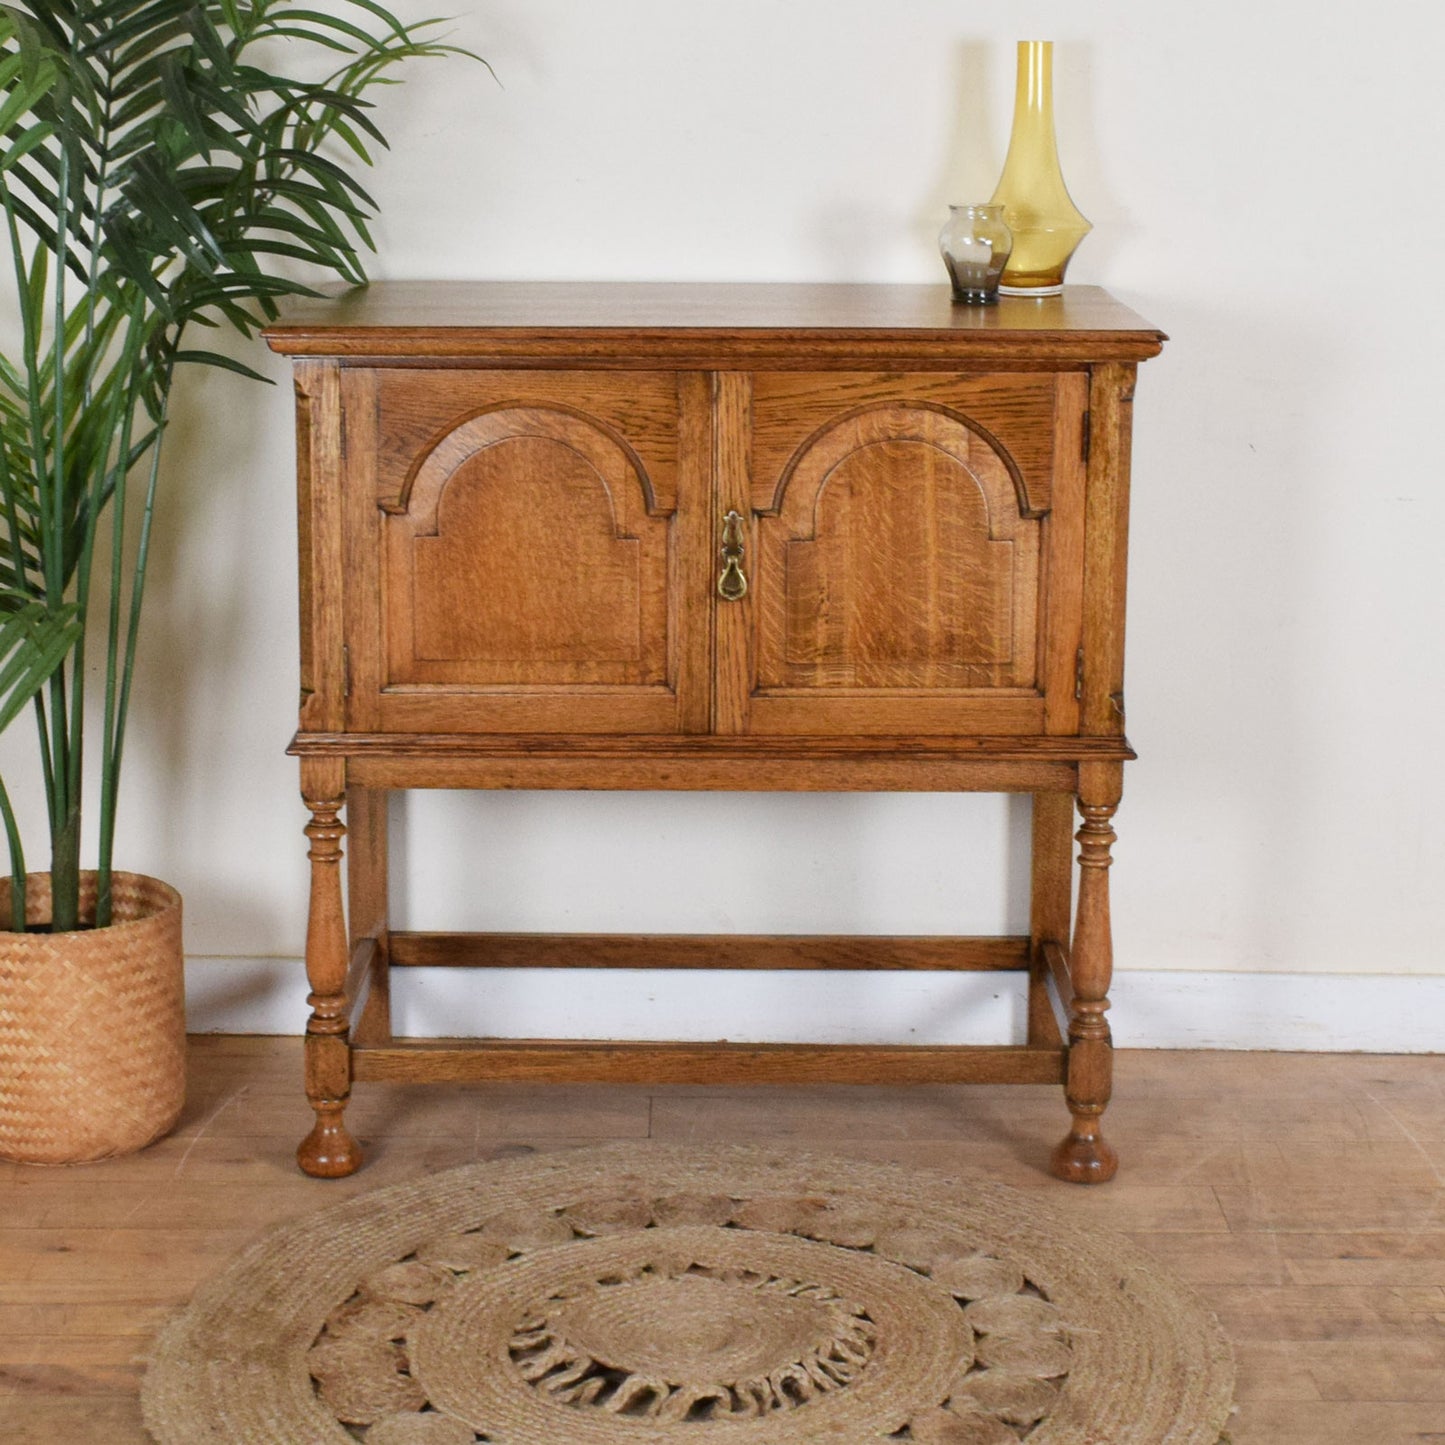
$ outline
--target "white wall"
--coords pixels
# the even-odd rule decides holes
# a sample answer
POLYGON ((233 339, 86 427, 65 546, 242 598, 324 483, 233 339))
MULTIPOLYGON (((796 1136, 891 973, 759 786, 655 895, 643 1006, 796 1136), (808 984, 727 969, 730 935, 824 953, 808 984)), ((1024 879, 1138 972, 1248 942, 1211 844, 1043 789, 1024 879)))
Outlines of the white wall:
MULTIPOLYGON (((482 0, 455 22, 455 38, 491 59, 503 84, 463 61, 432 65, 386 97, 381 119, 394 143, 372 180, 382 209, 375 277, 942 281, 933 239, 946 201, 986 198, 1002 162, 1011 113, 1015 38, 1054 37, 1061 153, 1074 197, 1094 223, 1069 279, 1106 285, 1173 336, 1138 388, 1128 668, 1131 736, 1142 755, 1128 773, 1113 880, 1119 968, 1208 972, 1445 975, 1445 787, 1437 758, 1444 690, 1439 538, 1445 531, 1439 436, 1445 315, 1445 121, 1436 83, 1445 22, 1438 8, 1385 0, 1364 11, 1296 0, 983 6, 928 0, 482 0)), ((399 920, 418 927, 927 931, 1016 929, 1026 914, 1026 804, 989 798, 432 795, 410 797, 399 816, 399 920)), ((283 756, 296 704, 290 395, 216 373, 187 380, 168 460, 168 497, 118 856, 183 888, 192 954, 296 957, 303 946, 305 881, 294 763, 283 756)), ((863 1012, 903 1035, 932 1025, 950 993, 918 999, 883 979, 799 1029, 846 1038, 863 1012)), ((692 988, 657 979, 631 1013, 637 1034, 678 1029, 692 988)), ((516 986, 542 1033, 565 993, 516 986)), ((781 996, 713 1033, 794 1007, 781 996)), ((1324 1041, 1349 1045, 1350 1004, 1324 1041)), ((285 367, 249 350, 280 381, 285 367)))

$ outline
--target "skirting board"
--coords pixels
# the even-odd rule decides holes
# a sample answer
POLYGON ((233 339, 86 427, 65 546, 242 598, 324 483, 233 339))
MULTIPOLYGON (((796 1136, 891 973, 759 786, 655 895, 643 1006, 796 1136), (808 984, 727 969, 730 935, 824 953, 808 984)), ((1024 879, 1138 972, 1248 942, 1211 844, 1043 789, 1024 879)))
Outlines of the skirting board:
MULTIPOLYGON (((841 1043, 1021 1043, 1024 1023, 1022 978, 997 974, 856 974, 555 970, 545 972, 412 968, 393 980, 396 1032, 419 1036, 664 1038, 841 1043)), ((1120 1047, 1412 1053, 1445 1052, 1445 976, 1119 971, 1112 988, 1114 1040, 1120 1047)), ((307 1015, 305 976, 300 959, 191 956, 186 965, 188 1023, 193 1032, 283 1034, 300 1033, 307 1015)))

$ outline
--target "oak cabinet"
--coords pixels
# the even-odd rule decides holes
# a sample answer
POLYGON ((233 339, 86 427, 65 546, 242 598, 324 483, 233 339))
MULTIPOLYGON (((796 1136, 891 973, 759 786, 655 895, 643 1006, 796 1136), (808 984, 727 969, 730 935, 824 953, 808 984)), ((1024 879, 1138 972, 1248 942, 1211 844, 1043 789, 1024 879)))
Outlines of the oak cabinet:
POLYGON ((1161 335, 1092 287, 988 308, 951 307, 946 288, 432 286, 389 284, 295 309, 267 337, 296 362, 302 599, 301 765, 312 869, 308 1091, 319 1121, 299 1153, 310 1173, 347 1174, 360 1160, 341 1118, 353 1079, 370 1077, 658 1079, 1063 1080, 1075 1124, 1053 1164, 1065 1178, 1106 1179, 1115 1165, 1098 1127, 1109 1090, 1107 872, 1123 760, 1122 640, 1130 417, 1135 365, 1160 349, 1161 335), (420 934, 391 931, 386 914, 386 794, 395 788, 428 787, 1004 789, 1035 794, 1031 934, 1015 939, 738 939, 420 934), (1015 968, 1030 976, 1028 1043, 985 1049, 400 1040, 390 1035, 389 970, 415 964, 736 967, 1015 968), (1077 910, 1069 845, 1075 800, 1082 813, 1077 910), (343 908, 342 835, 352 842, 343 908))

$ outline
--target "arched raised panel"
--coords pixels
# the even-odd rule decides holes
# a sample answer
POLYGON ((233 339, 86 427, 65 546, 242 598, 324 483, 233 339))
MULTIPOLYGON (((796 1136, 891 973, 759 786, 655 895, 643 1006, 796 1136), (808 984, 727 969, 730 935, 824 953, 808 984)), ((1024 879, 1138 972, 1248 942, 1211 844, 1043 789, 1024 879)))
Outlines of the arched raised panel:
POLYGON ((787 542, 784 582, 788 604, 786 658, 788 664, 843 668, 865 683, 902 667, 914 672, 940 663, 992 667, 1008 663, 1012 640, 1013 542, 991 539, 987 504, 972 475, 952 456, 917 442, 874 443, 849 455, 831 472, 814 508, 815 535, 787 542), (917 496, 901 496, 896 479, 908 477, 917 496))
POLYGON ((560 408, 517 406, 486 411, 457 425, 434 444, 416 465, 385 520, 389 678, 389 682, 553 686, 560 684, 659 685, 666 681, 667 517, 657 515, 645 471, 634 453, 600 423, 560 408))
POLYGON ((1018 473, 994 442, 954 413, 900 402, 850 415, 810 439, 790 463, 778 485, 775 516, 759 519, 759 687, 766 689, 1029 689, 1037 682, 1040 520, 1023 515, 1018 473))
POLYGON ((429 662, 637 662, 641 656, 640 545, 636 538, 617 535, 610 491, 604 480, 579 453, 550 438, 523 437, 497 442, 473 455, 448 480, 437 510, 437 535, 417 537, 414 544, 414 658, 429 662))

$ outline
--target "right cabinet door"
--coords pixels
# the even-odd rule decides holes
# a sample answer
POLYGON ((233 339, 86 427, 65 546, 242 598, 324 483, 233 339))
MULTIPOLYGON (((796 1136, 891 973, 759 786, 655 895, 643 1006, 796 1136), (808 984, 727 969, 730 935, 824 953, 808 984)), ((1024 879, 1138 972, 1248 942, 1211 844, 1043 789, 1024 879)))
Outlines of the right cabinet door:
POLYGON ((721 676, 717 720, 719 731, 777 735, 1063 735, 1077 730, 1076 675, 1083 565, 1086 373, 948 375, 772 374, 724 377, 719 390, 720 475, 719 521, 730 509, 744 516, 746 593, 740 601, 717 600, 721 676))

